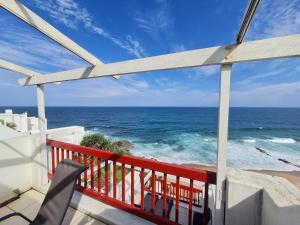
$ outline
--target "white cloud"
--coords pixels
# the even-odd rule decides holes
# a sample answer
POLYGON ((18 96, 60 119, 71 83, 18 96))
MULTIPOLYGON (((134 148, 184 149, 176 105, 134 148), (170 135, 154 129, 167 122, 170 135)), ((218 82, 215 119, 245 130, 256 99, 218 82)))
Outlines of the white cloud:
POLYGON ((298 107, 300 106, 299 101, 293 101, 293 99, 300 99, 300 81, 295 82, 285 82, 277 84, 267 85, 255 88, 251 88, 243 90, 233 91, 231 95, 231 101, 232 105, 237 106, 267 106, 271 107, 284 106, 291 106, 298 107))
POLYGON ((1 32, 0 41, 0 50, 1 58, 17 64, 25 66, 34 69, 38 70, 41 72, 52 72, 56 70, 69 69, 83 66, 87 65, 85 62, 77 57, 72 53, 42 35, 23 25, 21 26, 14 22, 8 17, 6 17, 6 20, 0 21, 0 34, 1 32), (51 71, 44 68, 50 67, 51 71))
POLYGON ((171 33, 173 22, 172 16, 170 14, 170 7, 167 1, 157 1, 156 3, 157 7, 156 8, 152 10, 142 11, 137 11, 135 16, 135 20, 138 27, 140 28, 148 34, 155 40, 157 41, 161 41, 162 37, 167 35, 171 33))
POLYGON ((144 80, 136 78, 133 77, 136 75, 128 75, 130 76, 126 76, 121 78, 121 82, 125 83, 127 85, 140 89, 145 89, 149 88, 149 83, 144 80))
POLYGON ((248 39, 259 39, 277 36, 281 36, 291 34, 300 33, 300 0, 265 0, 261 1, 260 5, 252 23, 249 29, 249 34, 245 37, 248 39))
POLYGON ((133 38, 132 35, 128 35, 124 38, 120 38, 110 33, 103 28, 96 25, 91 14, 89 13, 87 9, 81 6, 74 0, 51 0, 47 1, 39 0, 34 0, 36 7, 44 11, 48 12, 51 17, 70 28, 77 29, 79 24, 83 24, 85 28, 102 37, 108 39, 113 43, 119 47, 125 50, 130 54, 138 58, 145 56, 145 51, 139 42, 139 41, 133 38))

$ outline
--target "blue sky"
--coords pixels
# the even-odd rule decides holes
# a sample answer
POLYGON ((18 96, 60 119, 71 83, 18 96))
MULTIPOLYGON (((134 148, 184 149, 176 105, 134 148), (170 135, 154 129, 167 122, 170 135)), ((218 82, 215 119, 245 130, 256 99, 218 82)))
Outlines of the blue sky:
MULTIPOLYGON (((248 0, 230 1, 212 0, 208 1, 188 0, 158 0, 148 1, 128 0, 124 1, 114 0, 89 1, 79 0, 23 0, 21 2, 104 62, 107 63, 174 52, 234 43, 248 0)), ((46 105, 53 106, 216 106, 218 102, 219 74, 219 66, 206 67, 136 74, 121 77, 118 81, 110 77, 69 82, 65 82, 60 85, 46 85, 46 105)), ((300 107, 300 58, 289 59, 250 63, 234 65, 232 76, 231 106, 279 106, 300 107)), ((1 58, 43 73, 59 71, 81 67, 88 64, 5 11, 0 8, 0 52, 1 58)), ((283 35, 300 33, 300 0, 262 0, 259 8, 247 35, 245 40, 253 40, 283 35)), ((36 105, 36 98, 35 87, 19 87, 16 80, 23 76, 0 69, 0 106, 36 105)))

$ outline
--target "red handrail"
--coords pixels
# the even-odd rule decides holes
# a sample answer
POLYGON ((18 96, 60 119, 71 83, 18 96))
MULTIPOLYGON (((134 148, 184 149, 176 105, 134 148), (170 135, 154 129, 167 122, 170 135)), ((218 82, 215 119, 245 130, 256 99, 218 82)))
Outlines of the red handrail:
POLYGON ((138 157, 121 155, 111 152, 62 142, 48 139, 47 144, 51 150, 51 169, 49 173, 49 179, 55 174, 55 168, 60 161, 66 158, 73 159, 90 167, 78 180, 78 185, 77 190, 96 199, 113 206, 127 211, 159 224, 178 224, 180 213, 179 201, 185 200, 189 205, 189 219, 188 224, 192 224, 192 206, 194 199, 194 194, 202 191, 194 187, 194 181, 200 181, 205 183, 204 214, 204 224, 207 224, 208 190, 208 184, 216 184, 216 174, 213 172, 201 170, 173 164, 156 161, 138 157), (160 173, 164 176, 163 180, 158 179, 162 187, 155 191, 155 185, 150 190, 145 187, 145 180, 147 173, 151 173, 151 181, 155 183, 155 177, 160 173), (171 221, 166 214, 166 197, 170 197, 171 193, 175 203, 175 221, 171 221), (135 192, 134 174, 137 170, 140 171, 140 201, 136 205, 135 192), (161 215, 156 209, 156 198, 157 194, 163 196, 163 207, 161 215), (151 196, 150 206, 151 211, 146 211, 146 203, 144 198, 147 191, 151 196), (130 178, 130 187, 129 192, 130 198, 127 198, 126 186, 128 181, 126 177, 127 173, 131 173, 130 178), (190 179, 190 184, 186 187, 180 183, 180 178, 190 179), (121 188, 117 189, 117 172, 121 172, 121 178, 120 180, 121 188), (176 183, 166 181, 168 175, 176 176, 176 183), (112 172, 109 167, 108 162, 113 162, 112 172), (111 177, 109 174, 113 174, 112 188, 110 183, 111 177), (117 191, 120 192, 121 200, 117 196, 117 191), (169 187, 162 185, 168 183, 169 187), (117 167, 122 170, 117 171, 117 167))
MULTIPOLYGON (((190 187, 183 184, 179 184, 179 200, 182 201, 189 203, 190 196, 189 192, 192 191, 192 203, 196 206, 200 206, 200 200, 201 196, 200 196, 203 191, 202 189, 196 188, 192 188, 190 191, 190 187)), ((176 191, 176 183, 174 182, 168 181, 164 181, 164 179, 162 179, 155 177, 155 184, 157 188, 156 193, 157 194, 162 196, 166 193, 166 197, 176 200, 176 194, 175 189, 176 191), (164 187, 166 187, 165 191, 164 187), (165 184, 163 183, 166 182, 165 184)), ((152 183, 150 178, 146 183, 145 186, 145 190, 149 191, 150 193, 152 190, 152 183)))

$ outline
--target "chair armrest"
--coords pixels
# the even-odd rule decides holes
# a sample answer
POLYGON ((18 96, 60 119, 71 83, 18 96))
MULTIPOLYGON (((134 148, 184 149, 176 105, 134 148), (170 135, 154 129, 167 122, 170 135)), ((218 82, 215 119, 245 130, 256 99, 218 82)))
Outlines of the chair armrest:
POLYGON ((14 216, 18 216, 22 217, 22 218, 30 223, 32 223, 32 221, 22 214, 17 212, 13 212, 15 213, 11 213, 0 218, 0 222, 14 216))

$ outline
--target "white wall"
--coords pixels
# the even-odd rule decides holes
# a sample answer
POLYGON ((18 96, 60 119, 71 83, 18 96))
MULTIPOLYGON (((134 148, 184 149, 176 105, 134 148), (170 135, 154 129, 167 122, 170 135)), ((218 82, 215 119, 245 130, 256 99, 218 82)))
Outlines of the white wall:
POLYGON ((13 111, 8 109, 4 111, 6 112, 4 113, 0 113, 0 119, 4 121, 4 124, 10 123, 14 123, 16 126, 16 128, 15 129, 20 132, 27 132, 27 131, 35 133, 38 132, 38 119, 35 117, 28 117, 26 112, 25 112, 21 114, 13 114, 13 111))
MULTIPOLYGON (((40 186, 40 181, 41 179, 39 171, 40 166, 42 166, 39 151, 40 140, 39 133, 31 134, 27 132, 18 132, 0 124, 0 203, 18 195, 14 192, 17 190, 21 193, 33 187, 38 190, 43 191, 40 186)), ((84 128, 75 126, 73 127, 68 127, 48 130, 47 132, 50 138, 71 143, 79 144, 84 134, 84 128)))
MULTIPOLYGON (((37 136, 35 135, 24 134, 22 135, 16 132, 16 134, 14 137, 2 138, 6 135, 0 135, 0 199, 0 203, 5 201, 15 196, 16 196, 16 191, 23 192, 31 188, 32 186, 33 175, 32 158, 33 158, 37 148, 36 143, 37 136)), ((10 129, 2 126, 0 134, 3 134, 5 129, 10 129)))
POLYGON ((52 129, 48 129, 47 132, 47 137, 50 139, 52 139, 69 143, 77 144, 81 144, 80 143, 84 135, 84 127, 78 126, 69 126, 71 127, 67 127, 52 129))
POLYGON ((226 220, 226 225, 280 225, 284 224, 295 225, 299 225, 300 217, 300 190, 288 181, 282 178, 247 171, 243 171, 235 169, 230 169, 227 176, 226 220))

